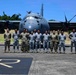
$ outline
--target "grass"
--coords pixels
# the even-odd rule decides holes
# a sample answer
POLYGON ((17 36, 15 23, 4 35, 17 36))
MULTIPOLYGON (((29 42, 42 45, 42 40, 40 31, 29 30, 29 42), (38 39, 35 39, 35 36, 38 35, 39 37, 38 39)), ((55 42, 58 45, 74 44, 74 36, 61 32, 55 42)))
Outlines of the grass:
POLYGON ((3 34, 0 34, 0 45, 2 43, 3 45, 4 41, 3 34))

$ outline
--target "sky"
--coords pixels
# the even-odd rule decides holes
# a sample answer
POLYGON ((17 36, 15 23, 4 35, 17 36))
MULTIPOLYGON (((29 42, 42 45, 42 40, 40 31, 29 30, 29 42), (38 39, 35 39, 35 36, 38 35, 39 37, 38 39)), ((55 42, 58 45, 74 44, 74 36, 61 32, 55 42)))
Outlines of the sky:
MULTIPOLYGON (((21 16, 19 17, 24 18, 26 16, 27 12, 25 11, 32 11, 34 13, 40 13, 41 9, 41 6, 43 3, 44 7, 44 18, 47 20, 53 19, 59 21, 63 21, 64 23, 65 19, 65 14, 68 20, 69 21, 75 14, 76 16, 76 0, 0 0, 0 15, 3 15, 3 10, 7 15, 11 15, 10 16, 14 14, 19 14, 20 12, 21 16)), ((76 17, 72 19, 71 22, 76 22, 76 17)))

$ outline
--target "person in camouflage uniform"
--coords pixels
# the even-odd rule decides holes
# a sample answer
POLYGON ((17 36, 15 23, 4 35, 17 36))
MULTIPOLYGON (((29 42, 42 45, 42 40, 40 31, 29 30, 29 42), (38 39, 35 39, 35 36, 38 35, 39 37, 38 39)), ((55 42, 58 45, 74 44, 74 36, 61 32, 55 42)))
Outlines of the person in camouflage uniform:
POLYGON ((23 52, 27 52, 29 49, 28 44, 29 44, 28 40, 29 32, 28 34, 26 29, 24 29, 24 31, 20 34, 21 40, 21 51, 23 52))
POLYGON ((11 35, 9 31, 9 29, 7 29, 6 33, 4 33, 5 45, 5 49, 4 51, 5 53, 8 46, 8 51, 10 51, 10 47, 11 35))
POLYGON ((57 49, 58 51, 59 43, 59 39, 60 31, 58 29, 56 37, 56 44, 55 48, 56 46, 56 51, 54 52, 58 52, 57 49))
POLYGON ((52 39, 51 49, 51 53, 53 50, 53 48, 56 53, 57 51, 57 36, 55 30, 53 30, 52 39))

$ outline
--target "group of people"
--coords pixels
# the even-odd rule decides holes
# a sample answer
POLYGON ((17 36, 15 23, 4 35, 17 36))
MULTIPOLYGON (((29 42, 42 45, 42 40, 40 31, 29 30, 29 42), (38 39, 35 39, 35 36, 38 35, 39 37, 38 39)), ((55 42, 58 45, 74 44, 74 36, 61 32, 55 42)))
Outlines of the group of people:
MULTIPOLYGON (((4 33, 5 45, 5 50, 4 51, 5 53, 8 46, 8 51, 10 51, 10 45, 11 39, 12 37, 14 41, 13 44, 13 48, 15 53, 15 48, 16 46, 19 51, 19 39, 21 39, 21 48, 20 48, 22 52, 37 52, 41 51, 42 48, 44 52, 48 52, 49 48, 51 51, 52 52, 59 53, 57 52, 61 53, 61 47, 63 47, 63 53, 65 53, 65 46, 66 34, 65 36, 64 31, 59 31, 58 29, 57 33, 54 29, 52 32, 48 31, 46 31, 42 34, 40 31, 40 30, 33 29, 35 30, 30 32, 30 34, 25 28, 22 33, 19 33, 17 29, 15 29, 15 31, 11 36, 11 32, 10 34, 9 30, 8 28, 5 34, 4 33)), ((73 45, 75 48, 75 54, 76 52, 76 33, 74 28, 73 30, 69 35, 70 40, 71 38, 71 52, 73 52, 73 45)))

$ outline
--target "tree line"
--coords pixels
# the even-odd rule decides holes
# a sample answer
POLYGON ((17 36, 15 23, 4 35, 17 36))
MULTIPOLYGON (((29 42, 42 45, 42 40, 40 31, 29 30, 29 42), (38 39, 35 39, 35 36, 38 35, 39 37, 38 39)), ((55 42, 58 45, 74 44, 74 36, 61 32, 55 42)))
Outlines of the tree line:
POLYGON ((0 16, 0 20, 21 20, 20 16, 21 16, 20 12, 19 14, 13 14, 12 16, 8 16, 4 11, 2 16, 1 14, 0 16))

